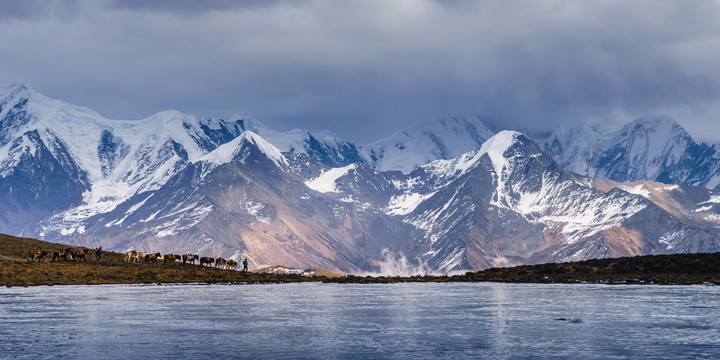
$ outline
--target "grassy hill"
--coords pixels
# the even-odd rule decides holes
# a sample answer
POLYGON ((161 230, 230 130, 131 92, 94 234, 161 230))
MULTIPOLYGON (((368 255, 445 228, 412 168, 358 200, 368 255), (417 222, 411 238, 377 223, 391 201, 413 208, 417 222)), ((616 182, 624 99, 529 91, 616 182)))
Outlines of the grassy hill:
POLYGON ((87 256, 87 262, 66 261, 52 262, 52 252, 67 248, 67 245, 55 244, 33 239, 0 235, 0 286, 58 285, 81 284, 163 283, 212 283, 253 282, 270 283, 307 281, 311 280, 316 281, 321 278, 310 278, 297 275, 280 275, 235 271, 178 263, 125 263, 123 254, 111 252, 103 252, 101 262, 93 262, 93 255, 87 256), (40 261, 27 262, 28 253, 38 250, 47 250, 50 254, 40 261))

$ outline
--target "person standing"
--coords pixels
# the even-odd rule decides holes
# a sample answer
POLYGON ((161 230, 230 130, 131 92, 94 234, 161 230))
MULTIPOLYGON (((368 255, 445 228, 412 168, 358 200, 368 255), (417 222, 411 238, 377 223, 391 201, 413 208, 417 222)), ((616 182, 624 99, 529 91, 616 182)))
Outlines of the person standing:
POLYGON ((102 246, 99 246, 101 247, 95 249, 94 252, 94 256, 95 256, 93 261, 100 262, 101 254, 102 250, 102 246))
POLYGON ((248 268, 248 260, 249 259, 245 258, 242 264, 243 264, 243 272, 247 272, 248 268))

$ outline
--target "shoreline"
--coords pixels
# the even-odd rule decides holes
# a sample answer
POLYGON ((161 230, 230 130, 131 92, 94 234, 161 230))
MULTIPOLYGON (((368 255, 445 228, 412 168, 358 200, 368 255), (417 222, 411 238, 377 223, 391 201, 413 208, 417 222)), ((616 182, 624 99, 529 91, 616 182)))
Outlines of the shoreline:
POLYGON ((54 262, 23 263, 19 261, 0 261, 0 286, 11 287, 81 285, 143 285, 224 284, 233 285, 256 284, 279 284, 309 282, 318 282, 332 284, 380 284, 432 282, 437 283, 488 282, 558 284, 659 285, 720 285, 720 271, 663 272, 659 273, 630 271, 622 274, 612 270, 620 264, 627 262, 647 265, 647 261, 664 263, 671 259, 686 268, 693 263, 692 259, 718 267, 719 253, 709 254, 689 254, 594 260, 575 263, 529 265, 510 268, 494 268, 452 276, 367 276, 347 275, 340 277, 310 276, 246 272, 203 267, 197 265, 167 264, 129 264, 122 262, 89 263, 79 262, 54 262), (609 269, 602 268, 602 264, 611 265, 609 269))
POLYGON ((720 285, 720 253, 709 253, 654 255, 590 260, 567 263, 554 263, 489 269, 452 276, 368 276, 346 275, 337 277, 245 272, 178 263, 125 263, 123 254, 104 251, 101 262, 93 262, 91 258, 86 262, 74 261, 50 262, 51 257, 39 262, 26 262, 26 256, 30 251, 60 249, 68 246, 31 239, 0 235, 0 286, 10 287, 19 286, 91 285, 110 284, 186 284, 191 283, 214 284, 271 284, 309 282, 352 284, 410 283, 415 282, 495 282, 518 283, 607 284, 681 285, 720 285))

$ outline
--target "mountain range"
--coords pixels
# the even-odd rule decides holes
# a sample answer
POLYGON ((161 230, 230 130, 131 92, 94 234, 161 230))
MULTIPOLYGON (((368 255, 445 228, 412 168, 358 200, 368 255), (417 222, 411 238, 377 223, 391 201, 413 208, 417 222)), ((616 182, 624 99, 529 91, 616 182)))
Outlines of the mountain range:
POLYGON ((677 123, 666 118, 639 119, 618 129, 595 126, 556 130, 546 134, 525 134, 515 131, 492 131, 479 119, 448 119, 426 122, 370 144, 357 145, 328 132, 313 133, 305 130, 273 131, 246 114, 229 120, 165 111, 141 120, 110 120, 87 108, 48 98, 23 85, 0 88, 0 232, 119 251, 131 249, 249 259, 253 267, 280 264, 296 268, 321 267, 335 272, 354 273, 411 271, 443 273, 499 266, 647 254, 719 251, 720 245, 720 161, 717 146, 698 143, 677 123))

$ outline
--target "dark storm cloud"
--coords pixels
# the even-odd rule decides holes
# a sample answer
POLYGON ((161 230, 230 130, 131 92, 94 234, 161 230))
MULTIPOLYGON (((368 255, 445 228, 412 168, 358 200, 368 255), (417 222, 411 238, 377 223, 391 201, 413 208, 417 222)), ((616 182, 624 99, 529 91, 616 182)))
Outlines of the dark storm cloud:
POLYGON ((287 129, 294 127, 331 130, 352 140, 369 141, 416 122, 454 116, 481 116, 502 127, 543 129, 589 122, 626 121, 639 116, 669 114, 696 134, 719 133, 720 95, 720 5, 715 1, 457 1, 213 1, 121 1, 29 2, 37 6, 18 5, 27 2, 0 2, 0 83, 25 82, 47 95, 90 107, 113 118, 140 118, 168 108, 201 114, 227 115, 244 110, 272 127, 287 129))

